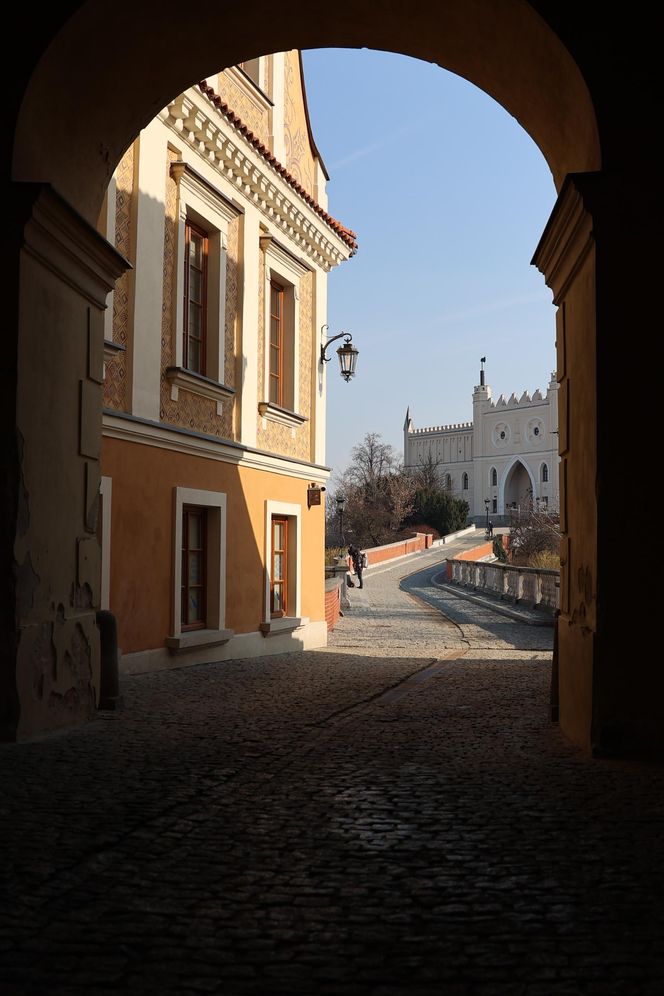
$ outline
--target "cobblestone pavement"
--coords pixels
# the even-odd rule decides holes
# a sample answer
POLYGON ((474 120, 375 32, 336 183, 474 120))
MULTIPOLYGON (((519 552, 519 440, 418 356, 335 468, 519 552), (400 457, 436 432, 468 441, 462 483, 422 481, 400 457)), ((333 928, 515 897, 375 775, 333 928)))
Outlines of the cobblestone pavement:
POLYGON ((566 744, 547 718, 550 631, 507 623, 503 617, 465 617, 446 618, 413 593, 427 593, 426 575, 398 585, 400 577, 437 558, 431 553, 389 569, 371 571, 325 651, 189 668, 124 680, 125 713, 101 716, 83 731, 28 745, 0 746, 0 872, 0 990, 4 996, 67 996, 122 993, 353 996, 659 996, 664 992, 664 771, 648 764, 590 760, 566 744))

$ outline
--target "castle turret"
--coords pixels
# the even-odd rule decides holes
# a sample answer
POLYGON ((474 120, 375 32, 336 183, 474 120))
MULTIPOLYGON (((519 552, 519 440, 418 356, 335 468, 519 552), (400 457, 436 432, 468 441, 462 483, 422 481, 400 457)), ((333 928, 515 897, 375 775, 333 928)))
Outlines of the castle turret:
POLYGON ((488 468, 485 464, 484 454, 483 425, 482 415, 491 406, 492 390, 485 382, 485 376, 484 365, 487 357, 481 357, 480 382, 474 389, 473 394, 473 457, 475 469, 474 474, 473 505, 470 513, 477 516, 485 511, 484 498, 489 496, 487 481, 488 468))
POLYGON ((404 466, 410 466, 409 435, 413 430, 414 425, 410 413, 409 406, 407 409, 403 427, 404 437, 404 447, 403 451, 404 455, 404 466))

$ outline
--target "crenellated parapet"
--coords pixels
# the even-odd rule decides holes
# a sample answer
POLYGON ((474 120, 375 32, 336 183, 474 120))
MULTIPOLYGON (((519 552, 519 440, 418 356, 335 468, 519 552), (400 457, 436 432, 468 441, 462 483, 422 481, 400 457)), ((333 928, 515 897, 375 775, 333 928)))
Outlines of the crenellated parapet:
POLYGON ((465 421, 467 422, 454 423, 438 426, 425 427, 419 429, 411 428, 407 429, 410 435, 428 435, 446 432, 463 431, 468 431, 473 429, 473 421, 465 421))
POLYGON ((496 401, 491 400, 486 410, 511 409, 526 408, 524 407, 546 404, 550 399, 552 392, 557 391, 558 384, 553 379, 548 388, 545 396, 538 387, 531 395, 526 389, 519 398, 513 392, 507 400, 504 394, 501 394, 496 401))

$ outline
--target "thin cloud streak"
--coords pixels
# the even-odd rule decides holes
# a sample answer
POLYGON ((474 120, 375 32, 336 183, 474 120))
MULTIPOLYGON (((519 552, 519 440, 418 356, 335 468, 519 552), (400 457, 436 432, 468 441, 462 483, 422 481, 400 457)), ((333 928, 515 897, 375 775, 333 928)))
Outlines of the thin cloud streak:
POLYGON ((448 324, 507 310, 511 308, 533 303, 551 302, 545 292, 517 296, 465 309, 447 314, 439 315, 436 320, 430 323, 427 327, 433 327, 443 324, 448 324))
POLYGON ((401 138, 418 130, 424 122, 424 119, 420 119, 395 131, 391 131, 382 139, 359 148, 351 152, 335 162, 331 163, 329 167, 330 171, 339 170, 356 161, 371 155, 382 150, 401 138))

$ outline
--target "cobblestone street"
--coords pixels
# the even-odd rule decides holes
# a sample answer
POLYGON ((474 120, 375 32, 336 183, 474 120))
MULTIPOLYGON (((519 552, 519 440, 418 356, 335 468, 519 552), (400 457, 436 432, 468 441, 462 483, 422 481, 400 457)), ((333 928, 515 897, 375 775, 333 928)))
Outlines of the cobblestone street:
POLYGON ((27 745, 0 745, 1 828, 0 833, 0 990, 4 996, 66 996, 122 993, 347 996, 662 996, 664 980, 664 770, 652 764, 589 759, 567 744, 547 717, 552 629, 524 625, 432 587, 442 550, 369 572, 324 651, 195 667, 124 679, 125 711, 101 716, 82 731, 27 745))

